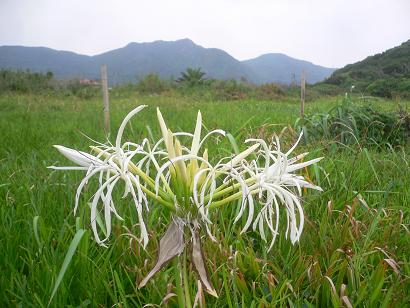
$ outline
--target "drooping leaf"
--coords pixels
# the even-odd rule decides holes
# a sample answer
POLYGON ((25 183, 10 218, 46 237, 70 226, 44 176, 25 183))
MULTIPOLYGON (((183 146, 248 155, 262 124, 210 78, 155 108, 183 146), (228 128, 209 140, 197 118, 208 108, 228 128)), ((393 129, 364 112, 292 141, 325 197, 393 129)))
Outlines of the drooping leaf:
POLYGON ((158 259, 155 266, 141 282, 138 287, 140 288, 144 287, 151 278, 167 263, 172 259, 182 253, 185 246, 183 228, 182 224, 179 224, 173 219, 160 241, 158 259))
POLYGON ((193 230, 192 233, 192 260, 195 267, 199 275, 201 281, 206 291, 211 295, 215 297, 218 297, 217 293, 212 285, 211 281, 210 281, 208 273, 205 266, 203 253, 202 251, 199 232, 197 230, 193 230))

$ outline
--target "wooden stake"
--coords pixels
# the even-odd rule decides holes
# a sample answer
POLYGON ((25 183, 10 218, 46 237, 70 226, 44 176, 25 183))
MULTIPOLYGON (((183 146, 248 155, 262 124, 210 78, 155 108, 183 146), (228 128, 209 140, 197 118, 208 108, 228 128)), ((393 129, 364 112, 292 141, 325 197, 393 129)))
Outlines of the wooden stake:
POLYGON ((110 122, 109 101, 108 83, 107 70, 107 65, 102 65, 101 68, 101 80, 103 96, 104 108, 104 122, 105 132, 108 137, 110 133, 110 122))
POLYGON ((306 71, 302 70, 301 77, 301 102, 300 111, 300 115, 302 119, 304 118, 305 108, 305 72, 306 71))

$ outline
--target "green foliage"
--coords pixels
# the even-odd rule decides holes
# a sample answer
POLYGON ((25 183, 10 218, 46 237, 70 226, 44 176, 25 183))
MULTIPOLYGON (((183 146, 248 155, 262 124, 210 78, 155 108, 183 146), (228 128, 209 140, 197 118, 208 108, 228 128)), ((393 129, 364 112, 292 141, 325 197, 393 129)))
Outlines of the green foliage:
POLYGON ((227 101, 249 99, 274 100, 283 97, 287 94, 282 86, 273 83, 267 84, 263 84, 258 86, 244 81, 238 81, 234 79, 226 80, 218 80, 212 79, 207 81, 204 84, 193 87, 183 87, 177 88, 177 91, 186 96, 197 97, 201 99, 205 99, 227 101))
POLYGON ((53 72, 42 73, 38 73, 27 71, 14 71, 1 69, 0 72, 0 91, 9 91, 23 93, 33 92, 37 92, 53 89, 54 83, 53 76, 53 72))
POLYGON ((268 83, 264 84, 260 85, 262 86, 257 87, 257 97, 263 99, 272 100, 270 99, 275 99, 284 95, 285 95, 285 91, 278 84, 272 83, 268 83))
POLYGON ((146 94, 160 94, 170 89, 170 84, 163 80, 161 80, 157 74, 149 74, 144 77, 137 82, 136 88, 139 93, 146 94))
POLYGON ((410 77, 410 40, 403 43, 399 46, 388 50, 382 53, 368 57, 364 60, 347 66, 341 69, 337 70, 327 79, 322 84, 335 85, 347 91, 353 84, 357 91, 376 96, 389 98, 396 97, 410 98, 410 85, 409 87, 410 77))
MULTIPOLYGON (((46 307, 57 285, 50 307, 141 307, 147 304, 175 307, 177 303, 174 293, 176 282, 168 265, 143 290, 136 287, 155 263, 159 240, 167 222, 153 203, 148 224, 151 240, 145 251, 133 236, 139 236, 129 199, 121 199, 122 191, 114 191, 119 200, 117 206, 130 211, 124 216, 126 228, 114 223, 109 249, 99 247, 86 231, 80 242, 78 232, 89 229, 88 206, 79 207, 81 219, 73 216, 74 193, 83 174, 52 172, 46 166, 66 163, 52 149, 52 144, 69 144, 85 150, 89 143, 80 131, 97 140, 104 140, 101 98, 82 99, 76 96, 66 97, 42 94, 1 93, 0 100, 2 142, 0 146, 0 307, 46 307)), ((232 223, 235 214, 236 205, 214 213, 217 223, 211 228, 219 242, 203 241, 203 247, 211 280, 218 291, 219 299, 206 296, 206 307, 330 307, 350 304, 354 307, 405 307, 410 300, 409 288, 410 264, 409 245, 410 208, 409 145, 394 150, 385 148, 362 150, 358 147, 342 148, 320 141, 301 148, 299 153, 311 151, 314 157, 325 156, 318 166, 303 170, 303 175, 322 187, 325 192, 304 194, 304 209, 307 219, 300 243, 294 246, 284 238, 282 230, 272 251, 268 253, 262 240, 251 231, 245 236, 240 235, 241 227, 232 223)), ((136 105, 135 101, 147 103, 152 109, 159 105, 170 126, 193 131, 193 120, 199 108, 207 120, 207 131, 219 126, 230 132, 228 139, 218 144, 209 141, 209 152, 222 153, 231 146, 241 152, 244 139, 251 137, 269 138, 296 120, 300 103, 289 100, 263 101, 252 100, 213 101, 180 97, 139 95, 135 91, 127 96, 111 99, 112 128, 118 127, 123 117, 136 105)), ((125 138, 136 141, 147 134, 146 123, 153 135, 160 136, 154 112, 132 122, 125 138)), ((306 104, 307 113, 327 111, 338 102, 333 97, 306 104)), ((395 110, 397 103, 390 101, 376 101, 375 110, 395 110)), ((189 275, 191 295, 197 292, 197 276, 193 271, 189 275)), ((82 204, 92 197, 95 187, 88 186, 82 204)), ((295 142, 295 135, 281 135, 289 141, 285 149, 295 142)), ((403 114, 410 110, 410 102, 403 102, 403 114)))
POLYGON ((372 95, 381 97, 392 98, 392 92, 394 84, 394 80, 388 79, 380 79, 373 82, 367 87, 367 91, 372 95))
POLYGON ((16 93, 35 93, 37 94, 47 92, 50 94, 57 94, 63 96, 75 96, 81 98, 88 99, 101 95, 101 88, 97 85, 91 85, 83 84, 77 79, 67 81, 61 80, 56 80, 52 72, 42 73, 24 71, 0 70, 0 91, 16 93))
POLYGON ((389 111, 378 110, 368 102, 365 106, 355 104, 347 97, 344 102, 335 106, 327 112, 323 113, 317 113, 298 120, 295 127, 299 130, 303 130, 306 141, 320 140, 324 138, 330 140, 336 141, 344 145, 349 145, 356 144, 364 147, 369 146, 388 146, 393 147, 406 144, 410 136, 410 128, 408 124, 410 118, 410 114, 403 110, 393 112, 389 111))
MULTIPOLYGON (((341 94, 343 94, 345 91, 338 86, 334 84, 328 83, 317 83, 317 84, 310 86, 308 84, 306 91, 306 97, 313 96, 317 98, 321 96, 333 96, 341 94)), ((298 87, 297 89, 299 93, 300 92, 300 88, 298 87)))
POLYGON ((202 85, 206 82, 207 79, 205 77, 206 73, 201 70, 201 68, 187 68, 185 72, 181 72, 181 76, 177 79, 177 82, 185 86, 192 87, 202 85))
POLYGON ((410 98, 410 78, 407 79, 405 78, 400 79, 396 78, 387 78, 385 79, 380 79, 373 82, 366 87, 366 92, 372 95, 382 97, 388 98, 401 97, 410 98))
POLYGON ((210 85, 210 90, 215 100, 236 100, 249 98, 251 93, 253 89, 251 85, 245 83, 239 82, 233 79, 229 80, 213 80, 210 85))
POLYGON ((94 97, 101 96, 101 86, 97 85, 91 85, 83 84, 79 81, 81 80, 71 80, 67 82, 60 82, 58 87, 54 89, 57 93, 61 93, 66 96, 75 96, 84 99, 89 99, 94 97))

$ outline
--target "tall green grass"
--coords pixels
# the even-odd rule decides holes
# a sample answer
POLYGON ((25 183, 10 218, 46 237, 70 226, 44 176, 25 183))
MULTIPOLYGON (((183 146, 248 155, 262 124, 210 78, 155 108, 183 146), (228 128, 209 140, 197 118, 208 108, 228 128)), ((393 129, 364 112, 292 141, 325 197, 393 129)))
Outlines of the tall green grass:
POLYGON ((327 112, 316 113, 297 120, 296 127, 304 132, 304 139, 309 142, 325 139, 347 146, 351 145, 377 147, 388 147, 392 148, 404 145, 410 141, 410 113, 402 108, 392 111, 380 110, 370 102, 360 105, 356 104, 348 95, 345 100, 333 107, 327 112))
MULTIPOLYGON (((324 189, 323 193, 307 193, 303 199, 307 221, 300 243, 294 246, 281 235, 270 253, 257 235, 250 231, 244 236, 240 235, 240 227, 232 224, 235 213, 235 203, 215 214, 219 228, 212 230, 219 242, 203 241, 213 284, 219 292, 219 299, 205 297, 206 304, 211 307, 331 306, 402 307, 409 304, 410 246, 410 209, 409 144, 399 147, 394 150, 357 147, 353 145, 342 148, 330 142, 303 145, 298 152, 311 151, 316 156, 324 155, 325 159, 317 166, 304 170, 305 175, 324 189)), ((81 207, 81 219, 72 215, 75 191, 82 174, 46 170, 47 165, 67 163, 52 148, 52 144, 63 144, 85 150, 89 141, 81 133, 97 140, 104 140, 101 102, 97 99, 87 100, 40 95, 1 95, 0 100, 0 130, 2 134, 0 155, 0 307, 107 307, 118 306, 138 307, 149 304, 176 306, 173 272, 167 266, 143 289, 137 289, 138 283, 155 263, 159 240, 166 224, 162 213, 154 208, 149 223, 151 241, 145 252, 130 235, 138 231, 131 209, 126 221, 126 228, 116 225, 109 249, 100 248, 91 238, 86 206, 81 207)), ((217 145, 210 144, 210 151, 221 152, 233 146, 241 147, 243 139, 251 136, 270 137, 276 132, 290 145, 295 137, 291 129, 282 132, 283 127, 292 126, 299 113, 297 102, 243 100, 232 102, 206 101, 165 97, 119 97, 111 99, 112 127, 116 128, 126 113, 135 106, 142 103, 160 107, 170 127, 192 130, 197 109, 201 109, 207 130, 220 127, 231 133, 232 138, 217 145)), ((136 140, 149 134, 159 135, 154 112, 146 112, 143 117, 137 117, 127 129, 127 138, 136 140)), ((309 113, 326 111, 336 104, 338 98, 313 102, 306 107, 309 113)), ((374 103, 377 109, 395 110, 397 102, 383 101, 374 103)), ((197 275, 190 271, 190 292, 195 296, 197 288, 197 275)), ((83 198, 84 205, 94 190, 91 186, 83 198)), ((124 199, 118 205, 126 208, 131 200, 124 199)), ((401 102, 404 109, 409 110, 410 103, 401 102)))

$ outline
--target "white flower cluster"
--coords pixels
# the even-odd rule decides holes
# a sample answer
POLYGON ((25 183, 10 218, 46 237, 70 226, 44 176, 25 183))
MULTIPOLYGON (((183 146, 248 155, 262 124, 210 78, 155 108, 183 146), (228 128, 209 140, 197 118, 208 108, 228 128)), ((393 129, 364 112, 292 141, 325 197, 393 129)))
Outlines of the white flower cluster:
POLYGON ((112 193, 117 183, 121 181, 125 183, 123 197, 131 195, 139 221, 142 245, 146 247, 148 240, 148 234, 144 219, 145 214, 153 203, 164 206, 172 211, 175 216, 179 217, 188 223, 192 221, 200 221, 210 237, 214 239, 210 231, 211 218, 210 211, 231 204, 237 204, 236 200, 241 200, 235 222, 239 221, 242 216, 247 215, 242 232, 247 231, 250 227, 259 232, 264 241, 269 240, 266 231, 271 233, 270 250, 278 233, 280 206, 285 208, 287 220, 286 236, 294 243, 298 241, 303 230, 304 216, 300 198, 302 194, 302 188, 321 189, 294 172, 320 161, 321 157, 301 163, 307 152, 292 158, 291 155, 300 139, 289 151, 282 153, 278 138, 270 145, 260 139, 249 139, 245 143, 254 143, 240 154, 229 156, 216 161, 208 156, 208 151, 203 149, 206 139, 213 134, 225 136, 225 132, 221 130, 213 130, 201 138, 202 122, 201 114, 199 111, 194 133, 178 132, 174 133, 168 129, 158 108, 157 113, 162 138, 152 145, 147 137, 139 143, 127 142, 122 143, 123 132, 129 120, 147 106, 139 106, 127 115, 118 130, 115 145, 98 144, 92 147, 92 154, 60 146, 55 146, 64 156, 77 165, 73 167, 49 167, 54 169, 75 170, 83 170, 87 173, 77 188, 74 212, 77 209, 81 192, 90 179, 94 177, 98 178, 99 186, 91 200, 91 225, 96 241, 103 246, 110 236, 112 215, 122 220, 116 209, 112 193), (104 214, 106 238, 101 239, 97 227, 98 207, 100 203, 104 214), (180 139, 191 139, 189 147, 181 144, 180 139))

